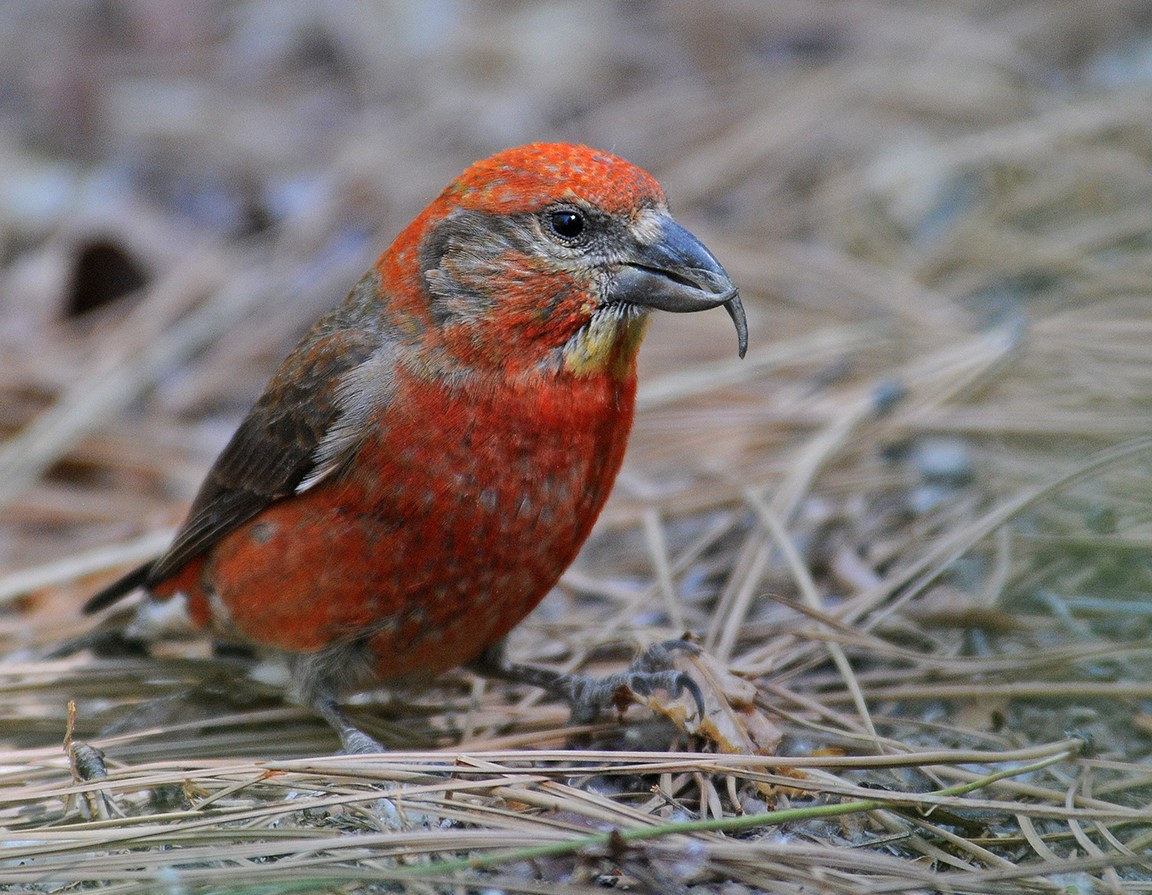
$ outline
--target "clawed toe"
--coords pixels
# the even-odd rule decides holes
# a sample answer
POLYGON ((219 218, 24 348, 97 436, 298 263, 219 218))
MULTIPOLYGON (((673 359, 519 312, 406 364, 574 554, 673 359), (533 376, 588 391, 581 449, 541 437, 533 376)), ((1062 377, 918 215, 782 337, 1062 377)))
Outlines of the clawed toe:
POLYGON ((660 690, 666 690, 674 700, 686 692, 692 697, 698 717, 703 717, 705 711, 704 696, 696 681, 673 666, 673 653, 680 651, 696 656, 700 649, 689 641, 672 640, 652 645, 643 652, 623 671, 601 677, 586 675, 565 675, 558 680, 559 694, 569 702, 574 723, 587 723, 595 719, 604 707, 614 707, 620 712, 639 697, 648 697, 660 690))
POLYGON ((674 699, 679 698, 686 690, 692 698, 695 705, 697 718, 702 718, 705 713, 704 695, 697 682, 684 672, 673 669, 661 671, 629 671, 624 685, 634 694, 646 697, 661 689, 668 691, 674 699))

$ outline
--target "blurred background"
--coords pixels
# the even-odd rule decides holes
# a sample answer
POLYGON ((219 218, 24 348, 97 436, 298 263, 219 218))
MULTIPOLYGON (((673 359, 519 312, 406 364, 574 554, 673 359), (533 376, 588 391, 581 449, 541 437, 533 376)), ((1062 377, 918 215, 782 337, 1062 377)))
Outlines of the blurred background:
MULTIPOLYGON (((77 734, 119 733, 114 752, 122 760, 297 756, 335 749, 331 731, 256 682, 218 668, 204 644, 177 645, 157 659, 46 658, 47 650, 91 627, 76 611, 93 589, 163 548, 206 470, 277 364, 313 320, 338 301, 399 229, 471 161, 513 144, 560 139, 600 146, 650 170, 664 184, 677 217, 709 245, 742 289, 751 329, 749 357, 739 362, 725 313, 657 317, 642 352, 640 411, 620 484, 580 560, 512 640, 517 659, 618 669, 641 645, 694 630, 709 653, 760 687, 759 707, 782 725, 785 753, 883 749, 1014 748, 1078 733, 1093 737, 1099 759, 1047 780, 1056 812, 1072 789, 1129 806, 1146 803, 1152 734, 1152 451, 1147 444, 1152 394, 1152 7, 1143 0, 497 0, 361 1, 5 0, 0 1, 0 654, 0 737, 10 750, 60 749, 69 699, 78 699, 77 734)), ((353 710, 373 736, 409 747, 564 743, 564 711, 534 694, 478 683, 461 672, 426 692, 353 710)), ((1039 827, 1060 854, 1078 831, 1040 818, 1032 830, 998 829, 1001 865, 973 846, 970 866, 1013 866, 1054 857, 1032 835, 1039 827)), ((1147 850, 1146 826, 1088 844, 1122 863, 1147 850)), ((601 737, 626 737, 630 749, 667 749, 677 735, 613 726, 601 737)), ((941 848, 902 844, 910 873, 957 844, 916 827, 941 848)), ((700 814, 764 810, 756 789, 746 804, 713 789, 700 814)), ((809 828, 812 838, 861 845, 867 826, 809 828)), ((1077 889, 1119 892, 1121 879, 1104 871, 1077 889)), ((932 781, 881 778, 881 786, 932 788, 932 781)), ((46 797, 39 810, 54 818, 64 801, 46 797)), ((5 765, 36 764, 16 750, 5 765)))
MULTIPOLYGON (((1074 727, 1092 732, 1117 760, 1147 760, 1152 732, 1152 452, 1147 449, 1152 378, 1152 10, 1143 0, 720 0, 181 2, 174 0, 3 0, 0 24, 0 649, 22 661, 90 624, 75 613, 85 594, 162 547, 207 468, 279 360, 314 318, 340 298, 397 231, 469 162, 533 139, 581 141, 624 156, 658 176, 679 219, 710 246, 742 289, 751 328, 750 356, 741 364, 726 315, 657 316, 642 353, 641 412, 620 484, 585 554, 513 642, 520 658, 548 661, 627 656, 636 644, 694 629, 713 653, 746 676, 842 709, 845 730, 860 722, 816 618, 835 619, 883 730, 906 743, 1041 741, 1074 727), (812 578, 806 581, 779 546, 783 530, 812 578)), ((11 677, 1 727, 16 745, 59 741, 65 692, 82 691, 86 665, 54 667, 49 693, 11 677)), ((139 671, 92 694, 81 722, 98 732, 142 686, 139 671)), ((429 743, 459 737, 430 699, 424 711, 429 743)), ((267 735, 229 749, 270 749, 267 735)))

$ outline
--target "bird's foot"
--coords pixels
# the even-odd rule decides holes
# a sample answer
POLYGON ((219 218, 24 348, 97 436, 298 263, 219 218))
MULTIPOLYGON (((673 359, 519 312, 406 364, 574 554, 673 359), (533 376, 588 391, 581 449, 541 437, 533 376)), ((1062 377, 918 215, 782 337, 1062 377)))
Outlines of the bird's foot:
POLYGON ((620 711, 639 698, 649 696, 658 690, 666 690, 674 700, 686 691, 694 701, 698 717, 703 717, 705 710, 704 696, 698 684, 688 675, 674 667, 673 653, 679 651, 694 656, 700 653, 699 647, 687 640, 671 640, 649 646, 624 670, 608 675, 566 674, 531 665, 504 662, 502 643, 486 651, 468 666, 483 676, 539 687, 567 702, 571 711, 571 719, 574 724, 591 723, 603 708, 613 707, 620 711))

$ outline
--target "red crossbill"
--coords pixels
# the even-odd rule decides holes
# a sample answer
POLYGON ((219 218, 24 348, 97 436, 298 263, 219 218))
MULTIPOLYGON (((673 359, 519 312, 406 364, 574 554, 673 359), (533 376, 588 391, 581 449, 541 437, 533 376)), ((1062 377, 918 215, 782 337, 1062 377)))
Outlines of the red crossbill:
POLYGON ((379 746, 351 725, 336 703, 341 692, 374 681, 419 680, 476 659, 496 644, 537 605, 577 555, 608 495, 622 461, 633 418, 637 353, 650 309, 685 312, 724 306, 735 321, 743 356, 747 330, 738 292, 714 255, 670 216, 661 187, 648 173, 610 154, 569 144, 534 144, 501 152, 468 168, 402 232, 340 305, 320 319, 287 357, 208 474, 169 550, 92 597, 85 610, 95 612, 141 586, 148 594, 128 635, 151 637, 180 628, 206 629, 222 639, 292 653, 295 695, 331 723, 350 752, 379 746))

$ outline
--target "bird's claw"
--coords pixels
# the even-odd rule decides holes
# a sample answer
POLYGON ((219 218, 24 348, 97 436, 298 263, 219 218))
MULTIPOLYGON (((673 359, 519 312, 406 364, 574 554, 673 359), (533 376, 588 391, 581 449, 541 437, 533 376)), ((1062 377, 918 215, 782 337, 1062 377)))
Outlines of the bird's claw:
POLYGON ((686 640, 672 640, 652 645, 638 656, 625 670, 604 676, 584 674, 564 674, 529 665, 503 664, 496 668, 486 662, 474 663, 473 668, 481 673, 542 688, 568 703, 574 725, 593 722, 602 709, 612 707, 621 712, 630 704, 665 689, 674 699, 686 692, 692 697, 698 718, 703 718, 705 713, 704 695, 696 681, 673 665, 673 653, 678 651, 697 656, 700 648, 686 640))
POLYGON ((697 683, 681 670, 669 669, 658 671, 630 669, 600 678, 582 675, 566 675, 557 680, 557 691, 570 705, 573 723, 591 723, 603 707, 611 706, 622 712, 631 702, 651 696, 658 690, 665 690, 675 699, 687 691, 695 703, 697 718, 704 715, 704 696, 697 683))

